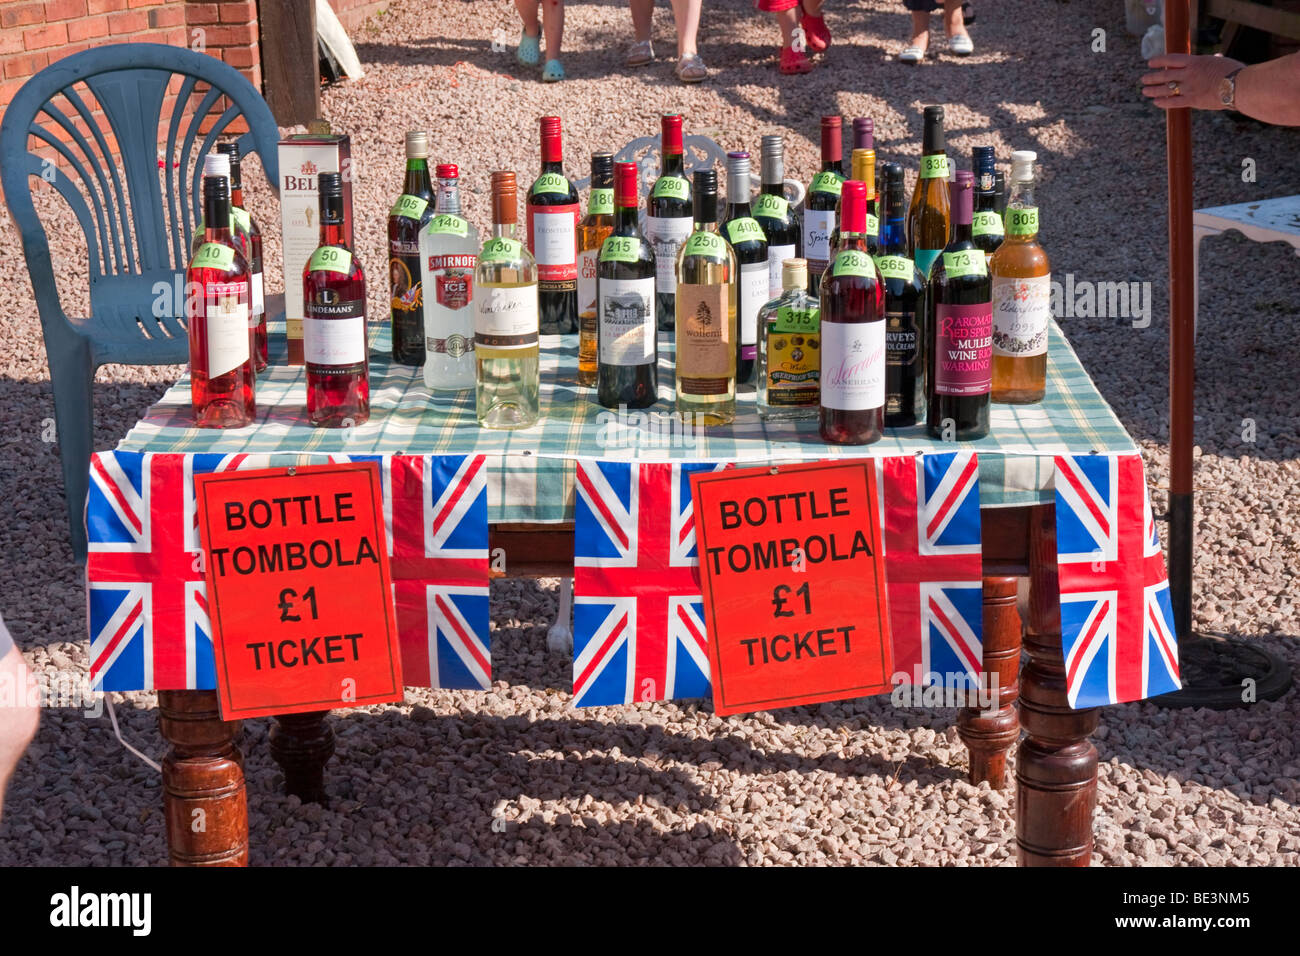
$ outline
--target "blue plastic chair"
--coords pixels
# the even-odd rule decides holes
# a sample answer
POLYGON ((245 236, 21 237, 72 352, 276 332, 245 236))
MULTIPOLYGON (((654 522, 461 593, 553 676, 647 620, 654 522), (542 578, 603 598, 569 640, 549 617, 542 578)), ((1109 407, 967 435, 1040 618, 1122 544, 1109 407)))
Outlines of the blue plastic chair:
POLYGON ((278 130, 272 114, 257 90, 235 69, 206 54, 159 44, 114 44, 71 55, 36 74, 16 93, 0 124, 0 169, 6 202, 18 226, 42 325, 53 389, 71 543, 77 562, 85 560, 87 545, 84 513, 93 440, 93 375, 105 363, 152 365, 183 364, 189 359, 182 301, 157 293, 160 282, 182 290, 194 225, 199 217, 202 160, 235 118, 242 116, 251 131, 238 137, 241 154, 256 152, 278 196, 278 130), (75 214, 87 242, 90 316, 69 318, 60 303, 46 233, 33 203, 31 176, 52 185, 75 214), (168 89, 175 77, 180 87, 169 118, 162 118, 168 89), (226 107, 204 133, 199 127, 222 96, 226 107), (62 159, 59 163, 40 158, 32 149, 51 146, 62 159), (106 134, 116 143, 119 155, 112 155, 106 134))

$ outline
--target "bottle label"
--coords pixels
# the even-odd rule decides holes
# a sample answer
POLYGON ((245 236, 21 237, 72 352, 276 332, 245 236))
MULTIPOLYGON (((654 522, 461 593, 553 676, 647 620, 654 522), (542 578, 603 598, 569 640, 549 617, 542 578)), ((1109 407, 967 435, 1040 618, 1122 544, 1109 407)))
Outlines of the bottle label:
POLYGON ((879 218, 869 213, 865 215, 865 229, 866 235, 874 238, 878 238, 879 232, 879 218))
POLYGON ((1051 313, 1051 288, 1050 275, 1025 278, 1011 278, 994 275, 992 283, 993 320, 992 341, 994 355, 1008 357, 1029 357, 1045 354, 1048 347, 1048 326, 1051 313))
POLYGON ((775 407, 818 407, 820 395, 820 339, 817 307, 796 309, 785 306, 779 308, 767 335, 765 368, 766 404, 775 407))
POLYGON ((736 244, 749 241, 766 241, 765 235, 760 225, 754 218, 745 217, 729 221, 725 227, 727 237, 732 244, 736 244))
POLYGON ((222 243, 204 242, 194 254, 191 264, 191 268, 210 268, 225 272, 233 268, 235 249, 222 243))
POLYGON ((874 259, 883 279, 900 279, 910 282, 914 276, 914 266, 913 261, 902 256, 890 255, 883 255, 874 259))
POLYGON ((821 192, 839 196, 842 191, 843 179, 836 173, 828 171, 823 171, 816 174, 813 178, 810 185, 809 192, 821 192))
POLYGON ((792 244, 776 246, 769 245, 768 252, 769 286, 769 299, 779 298, 783 292, 783 264, 785 260, 796 257, 796 247, 792 244))
POLYGON ((754 359, 757 353, 758 313, 769 299, 769 273, 766 262, 741 264, 737 293, 738 321, 741 350, 740 357, 744 359, 754 359))
POLYGON ((247 362, 250 358, 248 288, 243 282, 209 283, 204 290, 204 307, 207 353, 207 376, 212 378, 229 373, 247 362))
POLYGON ((732 325, 729 316, 728 290, 724 284, 702 285, 684 283, 677 287, 676 301, 677 357, 682 390, 689 394, 720 394, 728 391, 727 382, 734 373, 734 348, 732 325))
POLYGON ((1005 226, 1007 234, 1030 236, 1037 234, 1039 230, 1039 220, 1037 207, 1024 207, 1022 208, 1009 208, 1006 212, 1006 222, 1005 226))
POLYGON ((820 312, 818 305, 811 305, 807 308, 795 308, 788 306, 778 306, 774 317, 771 321, 770 332, 783 333, 817 334, 820 326, 819 316, 820 312))
POLYGON ((602 279, 599 284, 600 303, 599 360, 601 364, 624 366, 651 364, 656 359, 655 332, 654 278, 647 277, 643 279, 602 279))
MULTIPOLYGON (((434 280, 435 302, 444 309, 457 311, 469 305, 473 297, 473 268, 459 268, 431 265, 434 280)), ((474 256, 444 256, 430 258, 431 263, 441 259, 468 259, 473 260, 474 256)))
POLYGON ((1001 216, 996 211, 990 210, 974 212, 972 218, 972 236, 995 236, 1000 237, 1004 235, 1004 228, 1001 216))
POLYGON ((420 315, 423 307, 422 290, 419 273, 419 256, 390 257, 389 271, 391 300, 390 307, 395 319, 404 315, 413 320, 420 315))
POLYGON ((803 243, 804 253, 809 262, 810 272, 821 271, 829 259, 830 237, 835 227, 835 212, 809 209, 805 209, 803 219, 803 243))
POLYGON ((984 251, 980 249, 968 249, 950 253, 943 252, 943 266, 948 277, 953 278, 971 275, 982 276, 987 274, 988 270, 984 251))
POLYGON ((252 315, 254 320, 260 324, 260 317, 265 314, 265 303, 263 273, 260 269, 252 273, 251 281, 252 301, 252 315))
POLYGON ((678 252, 682 244, 692 233, 693 225, 691 217, 663 217, 647 216, 645 223, 645 237, 654 247, 656 267, 656 293, 661 294, 673 294, 676 288, 676 261, 678 252))
POLYGON ((873 278, 877 277, 877 269, 870 255, 863 250, 842 250, 836 254, 832 269, 832 276, 849 275, 873 278))
POLYGON ((658 198, 667 198, 685 201, 690 199, 690 184, 685 178, 674 176, 661 176, 655 183, 652 190, 652 196, 658 198))
POLYGON ((942 251, 941 249, 916 249, 914 252, 914 260, 917 267, 925 278, 928 279, 931 266, 942 251))
POLYGON ((394 240, 390 239, 389 243, 390 251, 390 256, 418 256, 419 249, 418 242, 407 240, 394 240))
POLYGON ((347 249, 335 246, 320 246, 312 254, 307 265, 307 272, 327 271, 349 276, 351 271, 352 255, 347 249))
POLYGON ((551 194, 568 195, 570 191, 570 183, 563 175, 555 173, 543 173, 535 182, 531 191, 534 195, 543 194, 551 194))
POLYGON ((426 337, 426 352, 450 355, 453 360, 474 351, 474 344, 473 339, 454 332, 445 338, 426 337))
POLYGON ((885 400, 885 321, 860 323, 824 322, 820 329, 822 351, 827 357, 821 375, 821 405, 835 410, 866 410, 884 407, 885 400))
POLYGON ((477 349, 488 348, 504 350, 524 349, 538 346, 539 312, 538 288, 535 283, 522 286, 479 286, 474 297, 475 317, 475 345, 477 349))
POLYGON ((519 240, 503 237, 497 237, 488 240, 484 245, 478 260, 485 263, 516 262, 522 257, 523 245, 519 240))
POLYGON ((597 250, 591 249, 579 253, 578 298, 579 318, 596 315, 598 256, 597 250))
POLYGON ((913 311, 891 311, 886 313, 886 364, 888 368, 901 370, 889 377, 903 387, 912 386, 913 394, 904 394, 891 390, 887 391, 885 410, 887 415, 914 411, 916 385, 918 381, 919 335, 913 311), (911 370, 911 375, 903 374, 902 370, 911 370))
POLYGON ((619 236, 611 235, 604 240, 599 253, 599 262, 615 262, 636 263, 639 259, 640 242, 636 236, 619 236))
POLYGON ((614 211, 614 190, 610 188, 592 188, 589 195, 588 210, 588 215, 612 215, 614 211))
POLYGON ((577 260, 576 230, 578 218, 578 204, 560 206, 528 206, 528 231, 530 248, 537 260, 539 280, 551 282, 575 282, 577 277, 577 260))
POLYGON ((460 216, 446 213, 440 213, 431 218, 426 228, 426 233, 432 235, 449 235, 464 238, 468 235, 468 222, 460 216))
POLYGON ((696 255, 719 259, 725 259, 727 250, 725 240, 717 234, 709 231, 699 231, 691 234, 685 244, 684 254, 688 256, 696 255))
POLYGON ((937 178, 942 179, 949 179, 949 174, 948 158, 945 154, 923 155, 921 159, 920 175, 921 179, 937 178))
POLYGON ((398 199, 390 211, 390 216, 397 216, 419 221, 422 217, 429 204, 428 200, 418 196, 403 193, 398 199))
POLYGON ((365 301, 358 299, 326 303, 316 300, 307 302, 303 326, 304 334, 304 356, 307 363, 314 365, 333 366, 353 370, 365 362, 367 353, 367 339, 365 323, 365 301))
POLYGON ((251 233, 251 216, 245 209, 236 206, 232 206, 231 211, 231 219, 235 228, 246 233, 251 233))
POLYGON ((992 302, 973 305, 952 305, 939 303, 935 306, 936 324, 934 335, 936 354, 934 392, 941 395, 956 396, 976 396, 989 393, 991 384, 992 302))
POLYGON ((767 193, 761 193, 753 202, 752 210, 754 216, 782 220, 787 218, 789 210, 789 202, 785 197, 767 193))

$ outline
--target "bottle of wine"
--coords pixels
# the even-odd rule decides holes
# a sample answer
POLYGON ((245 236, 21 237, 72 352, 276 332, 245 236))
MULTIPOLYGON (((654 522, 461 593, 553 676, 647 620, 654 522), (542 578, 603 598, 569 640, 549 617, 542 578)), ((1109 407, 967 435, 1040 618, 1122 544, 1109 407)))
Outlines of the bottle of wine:
POLYGON ((659 330, 673 331, 675 318, 676 262, 681 245, 692 233, 692 201, 690 181, 685 177, 682 125, 682 117, 679 113, 661 117, 661 174, 654 185, 647 203, 645 234, 654 247, 657 268, 656 281, 656 313, 659 330))
POLYGON ((539 415, 539 298, 538 266, 529 250, 514 237, 517 221, 517 189, 514 171, 498 171, 492 173, 492 234, 480 251, 474 279, 475 349, 477 359, 476 414, 481 426, 497 429, 517 429, 535 424, 539 415))
POLYGON ((907 220, 908 242, 908 254, 927 277, 933 261, 947 245, 950 237, 949 166, 945 148, 943 106, 927 106, 924 110, 923 152, 918 182, 913 194, 907 220))
POLYGON ((821 146, 822 168, 810 183, 803 213, 803 255, 808 260, 810 294, 817 295, 822 277, 831 256, 830 241, 836 227, 836 210, 844 178, 841 167, 842 157, 841 129, 842 123, 840 116, 823 116, 821 122, 821 146))
POLYGON ((994 254, 990 263, 993 305, 993 350, 992 401, 1016 404, 1038 402, 1044 397, 1051 291, 1050 263, 1038 240, 1039 218, 1034 192, 1036 152, 1018 151, 1012 154, 1011 193, 1007 209, 1005 240, 994 254))
POLYGON ((1005 177, 1004 173, 997 170, 994 174, 995 207, 1000 217, 1005 218, 1005 214, 1007 205, 1007 194, 1005 177))
POLYGON ((995 159, 994 148, 989 146, 978 146, 973 148, 974 201, 972 233, 975 244, 989 256, 994 253, 1003 240, 1004 229, 1002 217, 997 208, 997 199, 995 179, 995 159))
POLYGON ((419 240, 425 338, 424 382, 429 388, 437 390, 460 390, 474 388, 476 380, 474 346, 473 285, 479 242, 477 229, 461 215, 458 168, 456 164, 440 164, 436 167, 437 185, 436 211, 421 232, 419 240))
POLYGON ((597 280, 598 260, 604 241, 613 231, 615 222, 614 201, 614 162, 612 153, 595 153, 591 160, 591 185, 586 216, 578 225, 579 264, 578 291, 580 332, 577 383, 586 387, 596 384, 598 360, 597 353, 598 326, 597 280))
POLYGON ((954 188, 954 237, 933 264, 927 286, 927 324, 930 340, 927 352, 927 427, 930 435, 945 441, 975 439, 988 434, 991 375, 992 294, 991 283, 984 252, 975 246, 972 235, 973 173, 958 170, 954 188))
POLYGON ((879 255, 875 258, 885 287, 886 391, 884 425, 891 428, 915 426, 925 416, 924 357, 925 278, 908 255, 904 223, 906 214, 904 173, 901 164, 888 163, 883 166, 882 219, 879 255))
POLYGON ((761 191, 753 205, 753 216, 762 229, 768 243, 769 299, 778 298, 782 293, 782 265, 784 260, 797 256, 800 237, 800 226, 797 213, 784 194, 784 149, 782 136, 773 134, 762 136, 761 155, 761 191))
POLYGON ((881 439, 885 398, 885 327, 883 282, 866 244, 866 184, 850 180, 844 184, 843 193, 841 247, 825 274, 820 293, 820 327, 823 360, 822 364, 820 410, 820 434, 825 442, 840 444, 867 444, 881 439))
POLYGON ((541 172, 529 192, 527 203, 527 235, 529 252, 534 256, 538 273, 540 312, 540 332, 548 334, 578 333, 577 252, 576 232, 580 211, 577 190, 564 174, 561 129, 561 119, 556 115, 541 118, 541 172))
POLYGON ((228 157, 218 154, 208 154, 204 161, 204 235, 188 266, 186 280, 189 291, 186 312, 188 328, 192 405, 195 423, 198 427, 235 428, 250 424, 255 416, 254 370, 251 352, 249 326, 251 283, 249 265, 237 246, 230 227, 231 206, 228 157))
POLYGON ((851 168, 851 178, 858 179, 867 185, 867 229, 870 242, 878 242, 879 234, 880 196, 876 176, 877 159, 874 147, 874 121, 870 118, 859 117, 853 120, 853 151, 866 150, 870 152, 871 179, 860 178, 851 168))
POLYGON ((713 168, 693 172, 693 231, 681 247, 676 265, 677 283, 675 296, 676 374, 676 407, 685 422, 695 425, 729 424, 735 418, 735 379, 737 327, 736 255, 717 229, 717 174, 713 168))
MULTIPOLYGON (((854 149, 851 156, 852 179, 864 183, 867 190, 866 232, 869 251, 873 257, 879 254, 879 221, 876 212, 876 199, 875 151, 870 149, 854 149)), ((838 251, 840 234, 838 226, 832 235, 831 246, 832 254, 838 251)), ((837 208, 837 222, 840 214, 837 208)))
POLYGON ((761 419, 781 421, 818 418, 820 397, 820 306, 818 300, 807 294, 807 263, 801 258, 787 258, 783 264, 783 294, 764 305, 759 315, 760 329, 757 398, 757 411, 761 419))
POLYGON ((366 319, 366 285, 363 267, 346 243, 344 232, 344 206, 341 174, 324 172, 318 174, 320 241, 305 267, 302 280, 305 311, 303 326, 308 421, 314 426, 349 427, 363 425, 369 418, 368 351, 366 319))
POLYGON ((422 366, 425 358, 425 342, 419 245, 420 233, 435 211, 434 196, 428 169, 428 133, 423 131, 408 131, 405 138, 406 170, 403 191, 389 211, 388 228, 392 359, 396 364, 422 366))
POLYGON ((253 358, 255 369, 260 372, 267 368, 269 359, 269 345, 266 321, 262 258, 263 242, 259 227, 245 206, 238 144, 232 141, 219 144, 216 149, 230 158, 231 219, 236 234, 243 233, 247 238, 247 247, 245 253, 250 268, 251 280, 251 302, 250 325, 254 335, 253 358))
POLYGON ((636 163, 617 163, 615 188, 616 222, 613 232, 602 244, 598 264, 599 358, 597 378, 598 401, 605 407, 646 408, 657 401, 657 324, 655 314, 655 287, 656 265, 653 248, 643 236, 638 223, 639 191, 636 163))
POLYGON ((758 331, 758 312, 769 299, 768 243, 761 227, 751 214, 750 198, 751 182, 749 153, 736 151, 728 153, 727 168, 727 206, 722 232, 732 248, 738 264, 737 305, 739 334, 736 373, 737 384, 750 381, 756 364, 758 331))

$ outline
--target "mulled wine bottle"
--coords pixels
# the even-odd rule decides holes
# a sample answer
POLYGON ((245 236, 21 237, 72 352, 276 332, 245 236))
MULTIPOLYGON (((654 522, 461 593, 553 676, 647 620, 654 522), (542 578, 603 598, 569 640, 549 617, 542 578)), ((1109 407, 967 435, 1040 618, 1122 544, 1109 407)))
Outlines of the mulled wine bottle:
POLYGON ((541 147, 542 167, 527 196, 527 245, 536 262, 538 276, 540 333, 545 334, 578 333, 577 250, 577 229, 580 213, 579 198, 575 187, 564 175, 560 116, 547 116, 541 118, 541 147))

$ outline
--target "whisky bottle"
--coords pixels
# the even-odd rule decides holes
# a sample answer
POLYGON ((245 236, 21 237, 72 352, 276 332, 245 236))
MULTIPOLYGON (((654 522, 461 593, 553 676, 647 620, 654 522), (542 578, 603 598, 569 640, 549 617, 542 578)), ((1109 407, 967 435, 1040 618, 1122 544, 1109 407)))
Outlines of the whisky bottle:
POLYGON ((757 409, 759 417, 765 420, 782 421, 817 418, 820 398, 820 306, 818 301, 807 293, 807 263, 802 258, 787 258, 783 265, 783 294, 767 303, 759 313, 760 335, 758 364, 757 409))

